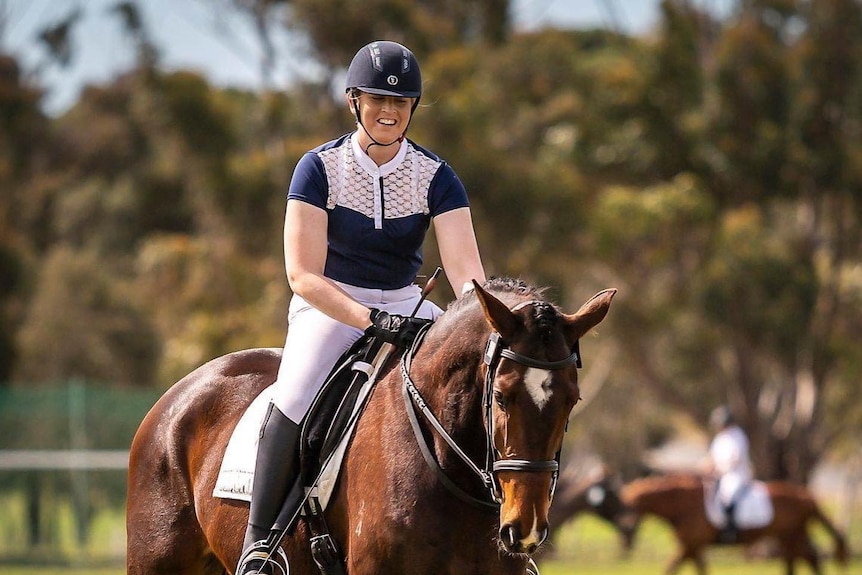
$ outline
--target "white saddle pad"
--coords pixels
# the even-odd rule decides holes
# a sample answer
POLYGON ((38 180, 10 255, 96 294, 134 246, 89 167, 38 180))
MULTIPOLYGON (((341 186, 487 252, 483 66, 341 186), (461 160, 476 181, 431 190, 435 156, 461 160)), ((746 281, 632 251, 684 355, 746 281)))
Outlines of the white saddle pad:
POLYGON ((255 467, 260 429, 272 396, 271 386, 266 388, 254 399, 238 422, 226 447, 219 473, 213 493, 213 497, 250 501, 255 467))
MULTIPOLYGON (((741 529, 753 529, 765 526, 772 521, 774 513, 772 503, 764 483, 760 481, 753 481, 744 491, 736 504, 734 512, 736 526, 741 529)), ((711 524, 718 529, 724 528, 727 522, 724 511, 715 494, 715 484, 707 481, 704 485, 704 495, 706 515, 711 524)))
MULTIPOLYGON (((249 502, 251 498, 260 429, 272 396, 272 386, 266 388, 254 399, 238 422, 227 445, 213 492, 213 497, 240 500, 249 502)), ((347 430, 325 465, 311 494, 318 498, 320 505, 325 509, 334 490, 347 447, 350 441, 353 429, 347 430)), ((379 366, 371 374, 360 390, 353 413, 353 423, 355 427, 357 416, 377 377, 379 366)), ((371 366, 358 361, 354 369, 371 370, 371 366)))

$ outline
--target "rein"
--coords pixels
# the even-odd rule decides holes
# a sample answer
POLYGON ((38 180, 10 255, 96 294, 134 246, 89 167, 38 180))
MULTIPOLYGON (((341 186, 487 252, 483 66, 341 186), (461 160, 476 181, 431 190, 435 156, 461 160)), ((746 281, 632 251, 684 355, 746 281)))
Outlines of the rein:
MULTIPOLYGON (((408 417, 421 452, 428 465, 437 475, 446 488, 461 500, 483 509, 498 509, 503 499, 496 473, 501 471, 522 472, 549 472, 553 474, 550 493, 553 497, 559 473, 560 451, 550 460, 502 459, 498 450, 494 447, 493 384, 501 357, 529 367, 548 370, 557 370, 573 365, 581 368, 581 360, 577 343, 571 356, 558 361, 547 361, 535 359, 512 351, 498 333, 491 332, 482 361, 487 367, 484 380, 483 403, 486 443, 486 455, 484 468, 480 468, 460 447, 446 430, 428 406, 409 374, 412 361, 431 324, 421 329, 408 352, 401 357, 402 391, 408 417), (448 445, 482 482, 490 493, 491 501, 474 497, 460 488, 447 476, 434 457, 425 439, 419 424, 417 409, 448 445)), ((539 302, 528 301, 516 306, 515 311, 526 305, 539 302)))

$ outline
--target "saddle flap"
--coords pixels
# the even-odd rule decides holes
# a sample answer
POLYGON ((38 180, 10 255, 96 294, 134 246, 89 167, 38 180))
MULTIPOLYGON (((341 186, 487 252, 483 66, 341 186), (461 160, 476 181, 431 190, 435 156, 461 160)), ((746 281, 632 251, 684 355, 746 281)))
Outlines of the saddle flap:
POLYGON ((351 421, 362 386, 372 376, 373 368, 371 362, 382 346, 382 342, 373 337, 363 337, 346 352, 330 374, 318 393, 302 422, 302 438, 300 452, 303 479, 308 487, 314 481, 328 457, 338 446, 351 421))
MULTIPOLYGON (((381 346, 363 338, 344 354, 331 373, 302 422, 301 455, 304 469, 303 477, 309 485, 318 475, 322 464, 338 446, 338 440, 345 431, 355 404, 360 398, 360 385, 352 385, 354 372, 350 368, 352 364, 379 350, 381 346)), ((266 388, 252 401, 235 426, 225 450, 213 493, 213 497, 250 501, 260 429, 273 393, 271 385, 266 388)), ((324 491, 331 489, 334 485, 334 479, 325 487, 324 491)), ((343 456, 343 454, 331 457, 333 461, 343 456)))
MULTIPOLYGON (((772 521, 774 513, 772 502, 765 484, 761 481, 752 481, 741 487, 736 494, 733 509, 735 525, 741 529, 753 529, 763 527, 772 521)), ((719 500, 716 491, 716 481, 704 481, 704 498, 706 515, 710 523, 718 529, 723 529, 727 524, 724 507, 719 500)))

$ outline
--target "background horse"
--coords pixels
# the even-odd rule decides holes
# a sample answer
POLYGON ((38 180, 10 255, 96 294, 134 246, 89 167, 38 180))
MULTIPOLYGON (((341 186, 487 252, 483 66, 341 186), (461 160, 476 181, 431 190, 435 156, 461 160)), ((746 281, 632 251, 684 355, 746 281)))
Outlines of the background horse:
MULTIPOLYGON (((675 573, 686 559, 694 562, 700 575, 706 575, 704 548, 716 542, 719 532, 709 521, 705 511, 704 482, 701 476, 680 474, 645 478, 632 481, 623 487, 620 496, 625 506, 634 512, 633 516, 616 518, 629 527, 636 525, 642 515, 651 514, 665 520, 673 530, 680 546, 678 554, 673 557, 666 571, 669 575, 675 573)), ((798 558, 804 560, 815 574, 822 574, 818 553, 807 532, 808 522, 814 520, 820 522, 835 540, 835 558, 842 564, 847 564, 848 552, 844 537, 823 513, 809 490, 799 484, 775 481, 765 483, 774 509, 774 516, 771 522, 762 528, 752 529, 740 529, 740 544, 750 544, 762 538, 771 537, 777 541, 788 575, 794 574, 794 561, 798 558)))
POLYGON ((549 522, 551 526, 551 541, 560 532, 567 522, 572 520, 582 513, 591 513, 605 521, 616 530, 620 538, 623 556, 627 555, 631 550, 637 525, 633 522, 625 520, 632 515, 620 498, 620 492, 623 485, 619 477, 610 473, 604 467, 582 478, 578 478, 569 473, 561 475, 552 506, 549 513, 549 522))
MULTIPOLYGON (((565 314, 543 299, 541 291, 514 280, 493 280, 452 304, 430 329, 412 359, 409 378, 451 439, 479 468, 490 457, 483 480, 424 419, 420 434, 441 469, 435 470, 424 461, 405 410, 405 376, 392 365, 379 378, 349 445, 338 484, 325 514, 331 531, 341 547, 349 575, 407 574, 416 575, 523 575, 530 556, 547 537, 549 508, 558 455, 571 409, 579 398, 577 380, 578 340, 605 317, 615 290, 602 291, 573 314, 565 314), (500 505, 470 505, 454 495, 448 483, 475 498, 490 502, 488 480, 500 496, 500 505), (493 331, 503 338, 490 366, 482 361, 493 331)), ((197 369, 170 388, 145 417, 133 441, 130 453, 127 510, 127 574, 218 574, 238 563, 249 504, 211 496, 227 441, 240 416, 256 396, 276 379, 280 351, 257 349, 228 354, 197 369)), ((307 525, 302 521, 284 543, 293 575, 318 573, 309 551, 307 525)))

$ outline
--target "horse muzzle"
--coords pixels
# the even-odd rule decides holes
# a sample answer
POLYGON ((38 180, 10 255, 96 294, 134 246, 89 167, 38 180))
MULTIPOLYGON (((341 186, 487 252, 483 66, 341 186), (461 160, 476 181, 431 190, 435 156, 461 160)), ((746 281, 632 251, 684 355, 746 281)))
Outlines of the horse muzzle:
POLYGON ((500 542, 505 551, 514 554, 525 554, 532 555, 542 544, 547 539, 549 531, 547 522, 540 528, 536 528, 530 529, 529 533, 523 533, 521 528, 518 524, 512 523, 508 523, 500 527, 499 536, 500 542))
POLYGON ((547 540, 549 533, 548 513, 551 502, 549 487, 549 480, 545 474, 537 474, 532 477, 527 477, 519 473, 518 480, 501 481, 501 489, 503 497, 500 513, 500 528, 498 534, 500 544, 505 551, 514 554, 532 554, 547 540))

